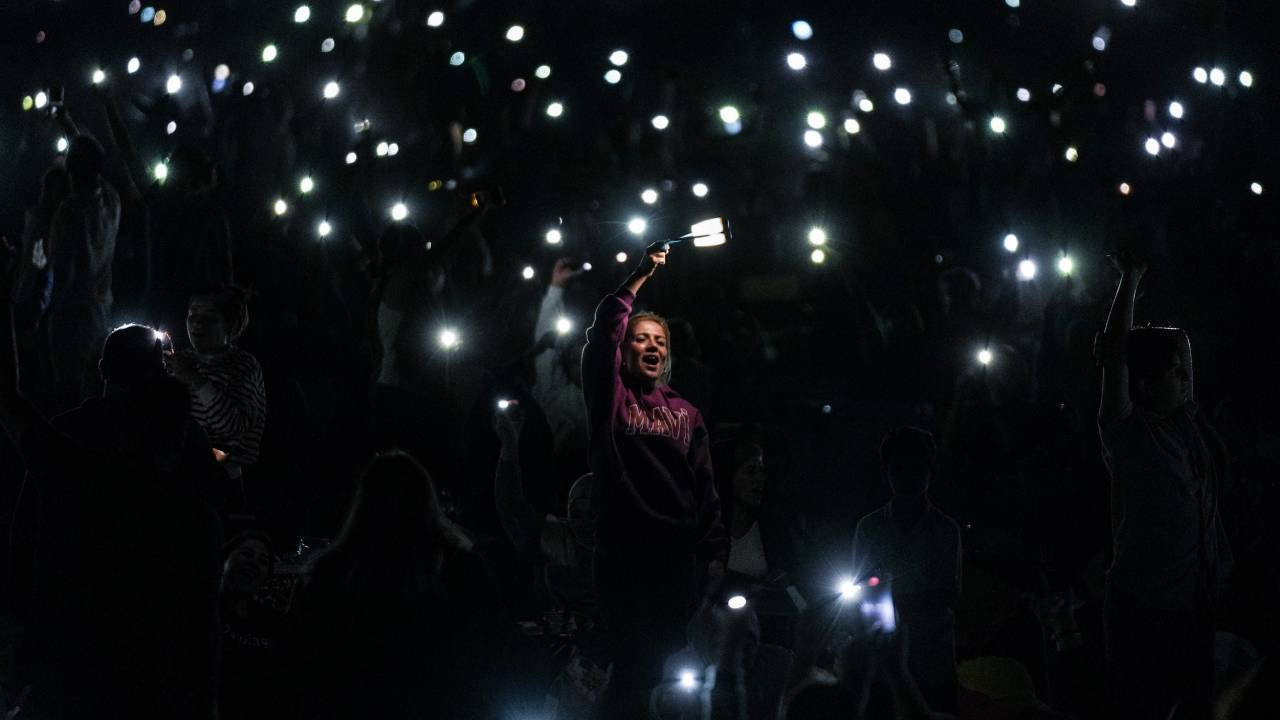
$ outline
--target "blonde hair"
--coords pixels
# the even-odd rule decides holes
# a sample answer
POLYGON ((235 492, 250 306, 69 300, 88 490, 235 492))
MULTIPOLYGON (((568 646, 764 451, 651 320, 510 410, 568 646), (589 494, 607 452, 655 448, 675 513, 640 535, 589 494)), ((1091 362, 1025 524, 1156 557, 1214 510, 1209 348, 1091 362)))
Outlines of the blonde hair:
POLYGON ((631 336, 634 325, 641 321, 649 321, 659 324, 662 328, 667 341, 667 354, 657 382, 658 385, 665 385, 669 384, 672 374, 671 335, 669 325, 665 318, 651 311, 639 311, 632 314, 628 320, 627 337, 631 336))

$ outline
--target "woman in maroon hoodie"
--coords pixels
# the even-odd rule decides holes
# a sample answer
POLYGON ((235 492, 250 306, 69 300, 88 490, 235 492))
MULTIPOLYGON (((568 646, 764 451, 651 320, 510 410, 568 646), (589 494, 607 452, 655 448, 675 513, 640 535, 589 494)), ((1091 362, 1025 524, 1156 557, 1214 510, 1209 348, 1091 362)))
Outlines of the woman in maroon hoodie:
POLYGON ((713 481, 708 433, 698 410, 665 384, 670 375, 669 334, 665 320, 651 312, 630 313, 638 291, 666 260, 668 248, 654 244, 624 285, 598 305, 583 356, 582 384, 587 406, 596 534, 595 583, 602 614, 612 638, 614 668, 604 702, 607 718, 645 717, 649 691, 660 681, 663 659, 684 645, 683 630, 706 586, 722 575, 728 547, 713 481))

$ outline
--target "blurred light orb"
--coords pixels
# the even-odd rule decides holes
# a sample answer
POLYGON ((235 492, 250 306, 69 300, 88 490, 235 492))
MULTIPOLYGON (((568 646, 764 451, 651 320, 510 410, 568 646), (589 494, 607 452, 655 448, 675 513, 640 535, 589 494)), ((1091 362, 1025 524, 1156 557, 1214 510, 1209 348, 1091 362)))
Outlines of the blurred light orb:
POLYGON ((813 264, 823 264, 826 260, 826 252, 820 248, 815 248, 810 254, 810 259, 813 264))
POLYGON ((526 81, 521 78, 516 78, 511 83, 510 87, 513 92, 521 92, 525 89, 526 85, 526 81))
POLYGON ((351 5, 346 9, 344 17, 346 22, 351 23, 357 23, 364 19, 365 13, 365 7, 361 4, 357 3, 351 5))
POLYGON ((294 17, 294 22, 300 24, 305 23, 311 18, 311 10, 309 6, 305 5, 301 5, 295 10, 294 17))
POLYGON ((390 208, 390 215, 393 221, 400 222, 406 219, 408 215, 408 207, 402 202, 397 202, 390 208))
POLYGON ((706 197, 710 191, 708 187, 705 183, 700 182, 693 184, 691 190, 694 196, 701 198, 706 197))
POLYGON ((786 57, 786 62, 789 68, 795 71, 803 70, 807 65, 807 59, 802 53, 796 52, 791 52, 786 57))
POLYGON ((1175 135, 1170 132, 1165 132, 1161 135, 1160 142, 1165 148, 1171 149, 1175 147, 1177 141, 1175 135))
POLYGON ((629 54, 624 50, 619 49, 612 52, 609 56, 609 61, 614 65, 620 67, 625 65, 629 59, 629 54))
POLYGON ((335 42, 333 38, 329 37, 322 41, 321 46, 321 53, 327 53, 332 52, 335 46, 335 42))
POLYGON ((726 124, 736 123, 740 120, 740 113, 736 107, 732 106, 723 106, 718 111, 719 117, 722 122, 726 124))
POLYGON ((994 116, 990 119, 989 126, 991 131, 997 134, 1002 134, 1006 131, 1007 127, 1005 120, 999 116, 994 116))
POLYGON ((164 24, 167 20, 167 12, 162 9, 156 11, 153 17, 153 22, 156 27, 160 26, 164 24))
POLYGON ((552 70, 550 66, 545 64, 538 66, 535 70, 535 77, 542 79, 546 79, 550 77, 552 70))
POLYGON ((66 152, 69 146, 69 142, 66 137, 59 137, 55 145, 57 153, 62 153, 66 152))
POLYGON ((522 26, 517 24, 508 28, 505 34, 506 39, 511 42, 519 42, 524 38, 525 30, 522 26))
POLYGON ((905 88, 900 87, 895 89, 894 96, 895 101, 900 105, 906 105, 911 104, 912 96, 909 90, 905 88))
POLYGON ((567 317, 562 317, 557 318, 555 325, 556 332, 561 335, 565 335, 572 331, 573 327, 572 321, 567 317))
POLYGON ((858 102, 858 109, 864 113, 871 113, 874 109, 874 103, 869 98, 863 97, 858 102))
POLYGON ((350 165, 354 164, 358 161, 358 156, 356 152, 351 151, 346 154, 345 159, 345 164, 350 165))
POLYGON ((284 199, 278 198, 273 204, 273 211, 276 216, 282 216, 288 212, 288 204, 284 199))
POLYGON ((647 188, 642 191, 641 196, 642 202, 652 205, 658 201, 659 197, 658 192, 652 188, 647 188))
POLYGON ((459 51, 452 54, 449 59, 449 64, 456 67, 463 65, 466 59, 465 53, 459 51))
POLYGON ((948 32, 948 40, 954 44, 961 44, 964 40, 964 34, 959 28, 951 28, 948 32))
POLYGON ((166 134, 171 135, 175 133, 177 129, 177 123, 174 121, 169 121, 166 126, 166 134))
POLYGON ((167 178, 168 172, 167 164, 163 162, 157 162, 153 168, 153 175, 157 181, 163 181, 167 178))
POLYGON ((812 38, 813 34, 813 30, 810 24, 804 20, 797 20, 792 23, 791 29, 795 37, 800 40, 808 40, 812 38))
POLYGON ((628 231, 635 235, 641 235, 647 230, 647 221, 642 218, 634 217, 628 221, 627 226, 628 231))
POLYGON ((1138 0, 1121 0, 1121 4, 1125 6, 1131 8, 1136 6, 1138 0))
POLYGON ((890 56, 887 54, 882 52, 878 52, 873 55, 872 61, 873 65, 877 70, 886 71, 892 67, 892 62, 890 56))
POLYGON ((812 227, 807 234, 807 239, 810 244, 816 246, 821 246, 826 244, 827 240, 827 235, 824 229, 819 227, 812 227))
POLYGON ((166 82, 166 93, 172 95, 178 93, 182 87, 182 78, 175 74, 169 76, 166 82))
POLYGON ((1022 102, 1029 102, 1031 98, 1031 93, 1026 87, 1017 89, 1016 95, 1017 99, 1022 102))
POLYGON ((555 245, 562 243, 562 234, 559 229, 551 228, 545 234, 545 240, 548 244, 555 245))
POLYGON ((127 63, 126 67, 127 73, 131 75, 136 73, 140 68, 140 60, 136 57, 131 57, 127 63))
POLYGON ((1094 35, 1092 38, 1092 46, 1096 51, 1101 52, 1106 50, 1107 44, 1106 38, 1100 35, 1094 35))
POLYGON ((445 20, 445 14, 440 11, 433 11, 428 16, 426 22, 427 26, 434 28, 442 26, 445 20))
POLYGON ((380 157, 384 157, 388 154, 389 150, 389 144, 385 141, 380 141, 375 147, 375 154, 380 157))
POLYGON ((1253 194, 1257 195, 1261 195, 1263 191, 1263 187, 1259 182, 1254 182, 1250 184, 1250 189, 1253 194))
POLYGON ((1020 7, 1020 0, 1005 0, 1005 4, 1009 7, 1015 9, 1020 7))
POLYGON ((837 590, 842 598, 847 600, 855 598, 860 594, 862 589, 860 584, 856 583, 852 578, 847 577, 842 579, 837 586, 837 590))
POLYGON ((456 349, 460 344, 461 340, 460 336, 456 330, 450 328, 446 328, 441 330, 438 336, 438 341, 441 347, 447 350, 456 349))
POLYGON ((990 365, 993 359, 993 355, 990 350, 984 348, 977 353, 976 358, 979 363, 985 366, 990 365))
POLYGON ((846 133, 850 135, 856 134, 860 132, 860 124, 856 118, 847 118, 843 124, 843 128, 846 133))
POLYGON ((1013 233, 1007 233, 1002 242, 1003 247, 1008 253, 1016 253, 1020 245, 1018 237, 1013 233))
POLYGON ((269 44, 264 47, 261 53, 261 58, 264 63, 270 63, 277 59, 278 55, 278 48, 273 44, 269 44))
POLYGON ((1127 182, 1123 182, 1119 184, 1118 189, 1121 194, 1126 196, 1131 193, 1131 186, 1127 182))
POLYGON ((400 150, 398 143, 392 142, 388 146, 388 156, 396 156, 400 150))
POLYGON ((741 595, 734 595, 727 600, 727 605, 730 609, 739 610, 745 607, 747 603, 747 601, 745 597, 741 595))
POLYGON ((805 145, 811 148, 818 148, 822 146, 823 142, 823 136, 819 131, 811 129, 806 131, 803 136, 803 141, 805 145))
POLYGON ((628 258, 627 254, 624 252, 618 252, 615 256, 615 261, 620 264, 627 262, 628 258))
MULTIPOLYGON (((142 10, 139 16, 140 22, 144 24, 152 22, 156 12, 154 7, 146 6, 142 10)), ((43 30, 38 36, 38 42, 43 40, 40 36, 44 35, 43 30)))
POLYGON ((651 120, 651 125, 656 129, 661 131, 667 129, 670 123, 669 118, 664 115, 660 114, 654 116, 651 120))
POLYGON ((678 682, 680 687, 683 689, 691 691, 697 687, 697 678, 695 673, 691 670, 684 670, 680 673, 678 682))
POLYGON ((1208 81, 1208 72, 1202 67, 1197 66, 1193 70, 1193 79, 1197 82, 1203 84, 1208 81))
POLYGON ((531 280, 535 278, 536 274, 535 269, 531 266, 525 266, 521 273, 522 277, 526 280, 531 280))
POLYGON ((314 190, 315 184, 313 179, 309 176, 303 176, 299 182, 299 189, 302 194, 309 194, 314 190))
POLYGON ((952 106, 957 105, 958 99, 955 93, 951 92, 947 92, 944 99, 947 104, 952 106))
POLYGON ((253 82, 249 81, 242 86, 242 95, 247 96, 251 95, 255 91, 255 86, 253 82))
POLYGON ((128 7, 128 12, 130 15, 137 14, 141 8, 141 4, 140 0, 131 0, 128 7))
POLYGON ((1061 83, 1054 83, 1051 87, 1051 94, 1058 95, 1063 91, 1064 87, 1061 83))
POLYGON ((1246 70, 1240 72, 1238 76, 1238 81, 1240 85, 1247 88, 1252 87, 1253 83, 1253 78, 1252 73, 1246 70))
POLYGON ((551 102, 546 109, 546 113, 549 117, 556 118, 560 117, 564 111, 564 107, 562 103, 558 102, 551 102))
POLYGON ((1034 261, 1030 259, 1024 259, 1018 263, 1017 270, 1017 278, 1023 281, 1029 281, 1035 278, 1038 272, 1038 267, 1034 261))
POLYGON ((1179 101, 1172 101, 1168 107, 1168 114, 1175 119, 1182 119, 1184 112, 1184 107, 1179 101))
POLYGON ((326 83, 323 89, 323 97, 326 99, 334 99, 340 94, 340 85, 335 81, 331 81, 326 83))
POLYGON ((464 143, 471 144, 475 143, 478 137, 478 132, 473 128, 468 128, 463 132, 462 137, 464 143))
POLYGON ((1217 86, 1222 86, 1225 82, 1225 73, 1219 68, 1215 67, 1209 71, 1209 79, 1211 83, 1217 86))
POLYGON ((43 91, 38 91, 34 97, 33 102, 35 109, 41 109, 47 105, 48 99, 47 94, 43 91))
POLYGON ((106 75, 104 71, 100 68, 94 70, 91 77, 91 82, 96 85, 103 83, 106 79, 106 75))
POLYGON ((1160 150, 1160 142, 1154 138, 1147 138, 1144 144, 1145 149, 1148 154, 1155 156, 1159 154, 1160 150))
POLYGON ((322 220, 317 226, 317 233, 321 238, 328 237, 332 231, 332 225, 326 220, 322 220))
POLYGON ((230 76, 230 69, 228 65, 224 64, 220 64, 215 67, 214 75, 215 80, 224 81, 230 76))
POLYGON ((29 95, 24 96, 21 104, 24 111, 31 111, 34 107, 34 98, 29 95))
POLYGON ((1079 155, 1078 150, 1074 146, 1070 146, 1065 149, 1064 155, 1065 159, 1069 162, 1077 162, 1079 155))
POLYGON ((620 71, 616 69, 610 69, 603 76, 605 81, 609 84, 617 84, 622 80, 622 75, 620 71))
POLYGON ((806 117, 806 122, 809 127, 813 129, 818 130, 825 128, 827 123, 825 115, 818 111, 810 111, 806 117))
POLYGON ((1068 276, 1072 274, 1075 268, 1074 261, 1070 256, 1064 255, 1057 260, 1057 269, 1060 274, 1064 276, 1068 276))

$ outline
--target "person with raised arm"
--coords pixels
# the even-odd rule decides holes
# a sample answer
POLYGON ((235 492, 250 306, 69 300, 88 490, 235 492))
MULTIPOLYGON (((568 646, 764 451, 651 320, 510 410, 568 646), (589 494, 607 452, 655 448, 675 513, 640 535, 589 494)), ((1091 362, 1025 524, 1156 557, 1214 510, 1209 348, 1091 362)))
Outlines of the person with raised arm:
POLYGON ((594 578, 602 615, 611 635, 614 665, 604 704, 607 718, 643 717, 649 691, 659 682, 663 658, 683 646, 683 630, 705 588, 722 578, 729 548, 712 475, 709 436, 700 412, 667 385, 671 366, 668 328, 662 317, 650 312, 632 313, 637 293, 668 259, 668 246, 656 243, 622 286, 599 302, 583 353, 582 382, 588 417, 590 466, 594 475, 593 504, 596 526, 594 578))

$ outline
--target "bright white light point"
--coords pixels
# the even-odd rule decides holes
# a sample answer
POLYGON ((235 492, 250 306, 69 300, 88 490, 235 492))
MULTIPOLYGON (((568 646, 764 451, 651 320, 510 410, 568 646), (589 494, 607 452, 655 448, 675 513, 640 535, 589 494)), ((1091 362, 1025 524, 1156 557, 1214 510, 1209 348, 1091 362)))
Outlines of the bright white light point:
POLYGON ((288 205, 286 201, 282 199, 277 199, 273 205, 273 212, 278 216, 282 216, 288 212, 288 205))
POLYGON ((268 63, 272 62, 278 57, 278 48, 273 44, 269 44, 262 49, 261 58, 263 62, 268 63))
POLYGON ((1209 79, 1211 83, 1217 86, 1222 86, 1225 82, 1225 73, 1220 68, 1214 67, 1209 73, 1209 79))
POLYGON ((802 20, 798 20, 793 23, 791 27, 793 34, 797 39, 804 40, 810 39, 813 35, 813 31, 811 25, 806 21, 802 20))
POLYGON ((313 191, 314 187, 314 180, 309 176, 305 176, 299 180, 299 189, 302 194, 307 194, 313 191))
POLYGON ((1208 72, 1202 67, 1195 67, 1193 71, 1193 77, 1196 82, 1203 84, 1208 81, 1208 72))
POLYGON ((806 121, 809 127, 818 130, 823 129, 826 125, 827 121, 825 115, 820 112, 815 111, 807 113, 806 121))
POLYGON ((803 54, 798 52, 791 52, 786 57, 786 63, 792 70, 797 71, 803 70, 807 65, 807 60, 803 54))
POLYGON ((669 125, 669 120, 666 115, 656 115, 652 118, 651 123, 654 128, 658 130, 665 130, 669 125))
POLYGON ((843 127, 846 133, 852 135, 860 132, 860 124, 855 118, 849 118, 844 121, 843 127))
POLYGON ((166 126, 166 134, 171 135, 175 133, 177 129, 176 121, 169 121, 166 126))
POLYGON ((1137 3, 1137 0, 1121 0, 1121 4, 1127 7, 1135 7, 1137 3))
POLYGON ((1119 192, 1123 195, 1129 195, 1131 191, 1131 186, 1126 182, 1121 182, 1118 188, 1119 192))
POLYGON ((873 66, 877 69, 883 71, 890 69, 893 64, 889 55, 885 53, 875 53, 872 58, 873 66))
POLYGON ((806 145, 811 148, 819 148, 823 143, 823 139, 822 135, 818 130, 806 130, 803 136, 803 140, 806 145))
POLYGON ((382 157, 387 155, 389 151, 389 146, 387 142, 383 141, 378 143, 375 147, 375 152, 377 156, 382 157))
POLYGON ((1008 233, 1003 240, 1003 247, 1007 252, 1012 253, 1016 252, 1019 246, 1019 240, 1016 234, 1008 233))
POLYGON ((989 349, 982 349, 977 353, 976 357, 979 363, 983 365, 989 365, 992 361, 993 355, 989 349))
POLYGON ((62 153, 66 152, 69 146, 69 141, 64 137, 60 137, 56 142, 56 149, 58 153, 62 153))
POLYGON ((525 266, 522 271, 521 276, 526 280, 532 280, 536 275, 535 269, 531 266, 525 266))
POLYGON ((399 148, 398 143, 392 142, 388 144, 387 153, 388 156, 395 156, 399 153, 399 148))
POLYGON ((809 243, 815 246, 820 246, 825 244, 827 240, 827 236, 824 229, 818 227, 814 227, 809 230, 807 237, 809 243))
POLYGON ((1038 267, 1034 261, 1029 259, 1025 259, 1020 261, 1017 267, 1017 275, 1020 280, 1027 281, 1034 279, 1038 271, 1038 267))
POLYGON ((1254 182, 1250 184, 1250 189, 1253 194, 1257 195, 1261 195, 1263 191, 1263 187, 1259 182, 1254 182))
POLYGON ((860 593, 862 588, 859 584, 854 582, 852 578, 843 578, 838 585, 837 589, 843 599, 851 599, 857 597, 860 593))
POLYGON ((1065 159, 1069 162, 1076 162, 1079 156, 1077 148, 1073 146, 1069 146, 1065 151, 1064 155, 1065 159))
POLYGON ((334 99, 340 94, 340 87, 338 83, 334 81, 331 81, 326 83, 323 89, 323 95, 325 99, 334 99))
POLYGON ((477 131, 473 128, 469 128, 464 131, 462 137, 463 141, 468 144, 471 144, 476 142, 478 135, 477 131))
POLYGON ((230 76, 230 69, 228 65, 224 64, 220 64, 215 67, 214 74, 214 79, 224 81, 230 76))
POLYGON ((539 65, 535 71, 535 76, 540 79, 546 79, 550 77, 552 70, 550 66, 546 65, 539 65))
POLYGON ((328 53, 332 51, 335 47, 335 43, 334 39, 330 37, 322 41, 321 46, 321 51, 324 53, 328 53))
POLYGON ((910 104, 912 97, 910 92, 907 88, 895 88, 894 94, 894 98, 897 103, 901 105, 905 105, 910 104))
POLYGON ((326 237, 330 235, 332 231, 332 225, 326 220, 319 223, 317 227, 317 232, 320 237, 326 237))
POLYGON ((1057 264, 1058 273, 1065 276, 1071 275, 1074 270, 1074 262, 1072 258, 1064 255, 1058 259, 1057 264))
POLYGON ((683 670, 679 676, 679 684, 681 688, 688 690, 692 690, 696 688, 697 684, 697 678, 695 673, 690 670, 683 670))
POLYGON ((572 331, 573 327, 572 321, 568 318, 562 316, 556 320, 555 327, 558 334, 564 335, 572 331))
POLYGON ((815 248, 810 255, 810 259, 813 264, 823 264, 826 259, 826 252, 820 248, 815 248))
POLYGON ((1176 137, 1170 132, 1164 132, 1159 140, 1164 147, 1171 149, 1176 145, 1176 137))
POLYGON ((95 69, 92 74, 92 84, 100 84, 105 81, 106 75, 104 71, 100 69, 95 69))
POLYGON ((620 67, 625 65, 629 61, 629 56, 627 52, 623 50, 614 50, 609 56, 609 61, 614 65, 620 67))
POLYGON ((735 123, 740 120, 740 114, 737 108, 732 106, 724 106, 719 109, 719 117, 723 123, 728 124, 735 123))
POLYGON ((874 104, 869 98, 863 98, 858 101, 858 106, 859 110, 865 113, 871 113, 874 109, 874 104))
POLYGON ((616 69, 609 69, 604 75, 605 81, 610 84, 615 84, 619 83, 622 77, 621 72, 616 69))
POLYGON ((157 180, 162 181, 166 179, 168 174, 167 165, 162 162, 158 162, 153 168, 153 175, 157 180))
POLYGON ((245 96, 251 95, 255 89, 254 83, 250 82, 245 83, 242 87, 242 94, 245 96))
POLYGON ((48 103, 48 98, 45 92, 41 91, 36 93, 34 100, 34 107, 37 109, 42 109, 48 103))
POLYGON ((525 32, 524 28, 519 25, 514 25, 506 30, 505 37, 509 42, 518 42, 523 39, 525 32))
POLYGON ((584 262, 582 265, 582 270, 585 271, 590 271, 594 268, 590 262, 584 262))
POLYGON ((953 28, 948 31, 948 39, 954 44, 961 44, 964 40, 964 34, 959 28, 953 28))
POLYGON ((1054 94, 1059 94, 1063 89, 1063 85, 1058 83, 1054 83, 1051 87, 1051 92, 1054 94))
POLYGON ((564 106, 559 102, 551 102, 546 109, 546 114, 553 118, 558 118, 563 114, 564 106))
POLYGON ((445 349, 455 349, 460 343, 460 336, 454 329, 446 328, 441 331, 438 336, 439 344, 445 349))
POLYGON ((345 163, 348 165, 354 164, 358 161, 358 156, 356 152, 352 151, 346 154, 345 159, 345 163))
POLYGON ((1031 98, 1031 94, 1028 88, 1019 88, 1016 93, 1016 96, 1019 101, 1025 102, 1029 102, 1031 98))
POLYGON ((631 218, 627 224, 628 231, 636 235, 641 235, 647 230, 647 222, 642 218, 631 218))
POLYGON ((390 211, 391 218, 395 221, 398 222, 405 220, 408 215, 408 208, 403 202, 397 202, 392 207, 390 211))
POLYGON ((510 400, 503 399, 498 401, 497 405, 499 410, 506 410, 510 408, 511 402, 510 400))
POLYGON ((1003 118, 999 116, 995 116, 990 119, 989 126, 993 133, 1001 134, 1005 132, 1007 128, 1006 123, 1003 118))
POLYGON ((620 252, 615 255, 615 259, 617 263, 626 263, 628 259, 628 255, 624 252, 620 252))
POLYGON ((140 60, 136 57, 132 57, 128 62, 126 68, 128 74, 133 74, 137 72, 140 68, 140 60))
POLYGON ((1179 101, 1174 101, 1169 104, 1168 111, 1170 116, 1176 119, 1181 119, 1184 114, 1184 107, 1179 101))
POLYGON ((706 184, 700 182, 694 184, 691 189, 693 194, 697 197, 701 198, 706 196, 710 190, 706 184))
POLYGON ((365 12, 364 6, 357 3, 348 7, 345 13, 345 20, 349 23, 355 23, 359 22, 363 19, 365 12))
POLYGON ((1020 0, 1005 0, 1006 5, 1011 8, 1016 8, 1020 7, 1020 0))
POLYGON ((444 23, 445 17, 444 13, 440 11, 434 11, 429 14, 426 22, 429 27, 439 27, 444 23))
POLYGON ((1253 75, 1248 71, 1241 71, 1238 76, 1238 81, 1240 85, 1247 88, 1252 86, 1253 82, 1253 75))
POLYGON ((553 245, 561 243, 562 239, 562 234, 560 230, 552 228, 545 233, 545 241, 549 244, 553 244, 553 245))
POLYGON ((450 57, 449 62, 451 66, 460 66, 464 63, 466 58, 465 53, 460 51, 453 53, 450 57))
POLYGON ((308 5, 301 5, 295 10, 294 17, 294 22, 299 24, 307 22, 311 16, 311 11, 308 5))
POLYGON ((175 74, 169 76, 166 82, 166 92, 171 95, 179 92, 182 87, 182 81, 181 77, 175 74))
POLYGON ((1154 156, 1159 154, 1160 150, 1160 142, 1154 138, 1148 138, 1145 142, 1144 146, 1147 153, 1154 156))
POLYGON ((746 597, 740 595, 736 595, 728 598, 727 604, 730 609, 738 610, 744 608, 747 603, 746 597))
POLYGON ((1107 42, 1105 38, 1099 35, 1095 35, 1092 39, 1092 45, 1094 49, 1100 52, 1105 51, 1107 46, 1107 42))
POLYGON ((641 192, 641 198, 644 203, 652 205, 656 203, 659 196, 657 191, 651 188, 647 188, 641 192))

